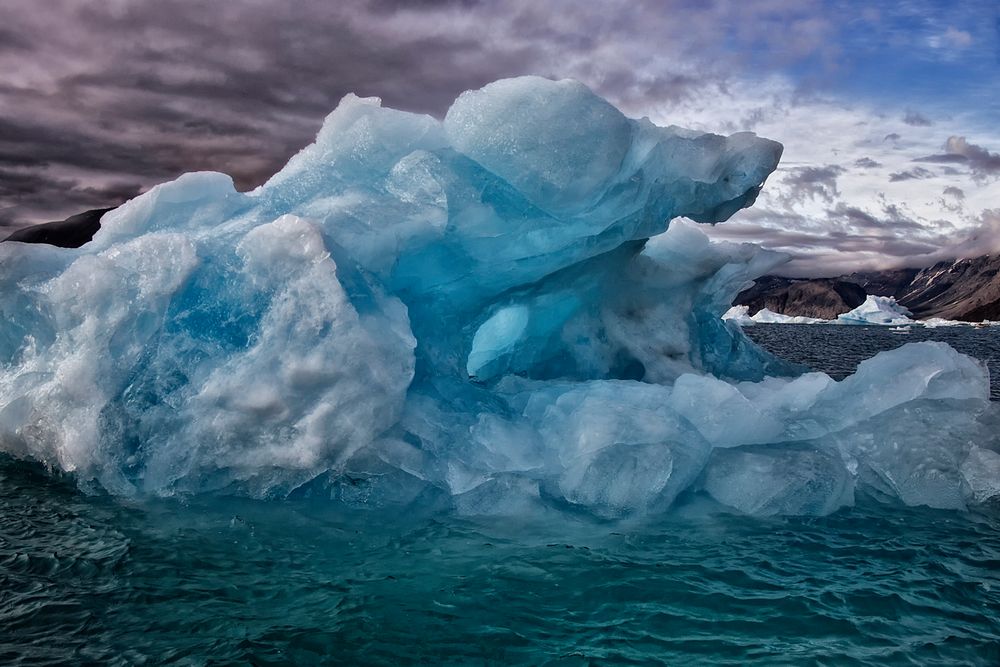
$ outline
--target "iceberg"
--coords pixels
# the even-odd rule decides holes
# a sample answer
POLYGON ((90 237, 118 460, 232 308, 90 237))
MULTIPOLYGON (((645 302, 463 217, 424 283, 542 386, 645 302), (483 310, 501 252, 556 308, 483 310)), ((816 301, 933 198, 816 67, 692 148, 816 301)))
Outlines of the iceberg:
POLYGON ((755 323, 794 324, 821 324, 826 323, 829 321, 805 316, 791 316, 780 313, 775 313, 764 307, 750 318, 755 323))
POLYGON ((467 514, 571 512, 610 519, 660 514, 690 496, 703 495, 734 511, 758 514, 828 514, 864 492, 883 501, 957 508, 981 505, 996 497, 997 421, 984 366, 942 344, 920 343, 879 354, 842 383, 784 362, 753 344, 723 313, 742 288, 788 259, 750 244, 712 243, 695 223, 718 223, 751 204, 780 159, 782 145, 746 132, 724 137, 630 119, 578 82, 526 77, 499 81, 459 96, 443 120, 382 107, 378 99, 347 95, 325 121, 316 139, 259 189, 240 193, 223 173, 192 173, 158 186, 104 216, 95 239, 77 249, 0 244, 0 451, 70 473, 85 490, 125 496, 215 493, 267 498, 305 495, 363 507, 436 507, 467 514))
MULTIPOLYGON (((747 305, 734 305, 721 316, 722 320, 731 322, 741 327, 752 326, 756 324, 854 324, 900 326, 918 325, 931 328, 962 326, 971 326, 975 323, 955 320, 950 320, 934 317, 923 320, 912 320, 910 311, 899 305, 892 297, 870 297, 874 304, 868 306, 862 305, 848 313, 844 313, 833 320, 828 320, 803 316, 794 316, 774 312, 764 308, 751 316, 747 305)), ((984 322, 976 326, 988 326, 990 322, 984 322)))
POLYGON ((932 317, 924 320, 920 320, 916 323, 929 328, 949 327, 958 326, 971 326, 973 323, 957 320, 952 320, 936 317, 932 317))
POLYGON ((850 311, 838 316, 836 322, 840 324, 879 325, 904 325, 913 324, 912 313, 890 296, 882 296, 868 295, 864 303, 850 311))
POLYGON ((774 312, 764 308, 751 316, 748 306, 733 306, 720 317, 725 320, 741 326, 751 326, 755 324, 837 324, 860 325, 881 325, 894 326, 918 324, 932 328, 946 326, 956 326, 968 323, 937 318, 930 318, 926 320, 913 320, 911 312, 896 301, 894 297, 886 297, 869 295, 863 303, 854 309, 831 320, 802 316, 794 316, 774 312))

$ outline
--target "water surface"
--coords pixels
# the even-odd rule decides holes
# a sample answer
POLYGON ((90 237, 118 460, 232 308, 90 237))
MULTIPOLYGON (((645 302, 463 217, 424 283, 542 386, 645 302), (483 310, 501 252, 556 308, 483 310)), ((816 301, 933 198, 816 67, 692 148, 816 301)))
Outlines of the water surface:
POLYGON ((1000 525, 993 517, 918 509, 857 508, 820 519, 751 520, 691 505, 671 518, 631 525, 505 520, 480 521, 367 512, 342 513, 305 502, 264 502, 218 499, 187 503, 159 501, 130 505, 82 495, 31 466, 5 460, 0 473, 0 664, 409 664, 506 664, 593 665, 666 663, 681 664, 998 664, 1000 651, 1000 525))
POLYGON ((957 350, 985 362, 990 370, 991 400, 1000 400, 1000 326, 978 328, 966 325, 943 327, 910 326, 904 334, 886 326, 838 325, 818 324, 814 325, 764 324, 744 328, 744 332, 757 343, 779 356, 828 374, 838 380, 852 374, 860 362, 882 351, 894 349, 907 343, 929 340, 946 342, 957 350))
MULTIPOLYGON (((858 506, 823 518, 751 519, 733 515, 692 496, 671 516, 631 523, 600 523, 566 517, 472 520, 407 510, 347 511, 319 501, 245 501, 227 498, 130 502, 83 495, 66 479, 53 479, 41 467, 0 457, 0 665, 313 665, 471 665, 494 664, 567 665, 711 664, 716 665, 998 665, 1000 654, 1000 507, 978 514, 883 506, 862 498, 858 506)), ((943 339, 997 367, 999 329, 916 329, 907 337, 876 328, 764 325, 747 332, 778 353, 841 378, 873 351, 924 338, 943 339)))

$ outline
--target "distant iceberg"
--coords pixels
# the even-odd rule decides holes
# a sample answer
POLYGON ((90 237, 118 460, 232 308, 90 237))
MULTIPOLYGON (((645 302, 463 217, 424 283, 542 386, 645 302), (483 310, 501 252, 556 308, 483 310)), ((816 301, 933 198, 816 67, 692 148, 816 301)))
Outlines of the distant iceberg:
POLYGON ((825 514, 852 502, 858 491, 892 502, 960 509, 996 498, 997 418, 984 366, 940 343, 918 343, 880 354, 841 382, 791 366, 754 345, 734 322, 719 318, 741 289, 786 259, 748 244, 712 243, 693 223, 669 222, 680 216, 699 222, 720 222, 752 203, 781 156, 781 145, 745 132, 725 137, 629 119, 580 83, 528 77, 497 82, 459 96, 443 120, 381 107, 379 100, 348 95, 326 120, 316 139, 261 188, 241 194, 223 173, 191 173, 155 188, 104 216, 95 239, 77 250, 3 243, 0 257, 0 451, 73 473, 83 488, 123 495, 221 493, 267 498, 302 494, 362 506, 440 506, 469 515, 567 511, 611 518, 664 512, 681 498, 696 493, 748 514, 825 514))
POLYGON ((894 297, 868 295, 864 303, 850 311, 839 315, 836 322, 842 324, 883 325, 891 325, 895 326, 913 324, 912 313, 907 309, 898 303, 894 297))
POLYGON ((809 324, 826 323, 829 321, 820 319, 802 316, 790 316, 773 312, 765 307, 752 316, 749 315, 749 307, 745 305, 736 305, 727 310, 721 317, 724 321, 729 321, 741 327, 752 326, 759 323, 776 324, 809 324))
MULTIPOLYGON (((936 317, 923 320, 919 320, 917 323, 923 326, 931 328, 943 327, 962 326, 962 325, 969 326, 973 324, 973 323, 963 321, 951 320, 936 317)), ((989 324, 984 322, 983 324, 989 324)))
MULTIPOLYGON (((780 313, 776 313, 764 308, 751 316, 747 305, 733 306, 720 317, 741 327, 757 324, 830 324, 900 326, 919 325, 931 328, 968 325, 974 324, 969 322, 932 318, 924 320, 913 320, 911 312, 900 304, 892 297, 875 296, 869 295, 864 303, 854 309, 831 320, 802 316, 792 316, 780 313)), ((993 324, 984 321, 982 325, 993 324)))
POLYGON ((750 318, 756 323, 771 323, 794 324, 814 324, 827 322, 826 320, 804 316, 790 316, 779 313, 775 313, 765 308, 759 311, 750 318))

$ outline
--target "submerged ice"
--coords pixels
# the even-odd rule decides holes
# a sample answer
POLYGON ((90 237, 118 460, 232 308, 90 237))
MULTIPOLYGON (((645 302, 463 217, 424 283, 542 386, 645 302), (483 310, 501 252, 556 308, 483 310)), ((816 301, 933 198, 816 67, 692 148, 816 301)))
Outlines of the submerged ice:
POLYGON ((859 492, 890 502, 957 508, 992 502, 999 496, 997 425, 984 366, 942 344, 918 343, 876 356, 842 382, 786 364, 753 345, 723 314, 738 291, 785 259, 750 245, 713 243, 690 222, 719 223, 752 202, 781 155, 781 145, 745 132, 725 137, 629 119, 579 83, 528 77, 497 82, 459 96, 443 120, 384 108, 373 98, 345 97, 310 144, 261 188, 241 194, 222 173, 193 173, 157 187, 106 215, 93 242, 74 250, 12 244, 0 245, 0 450, 70 472, 86 487, 124 495, 218 492, 267 497, 306 493, 362 505, 437 504, 475 515, 563 509, 610 518, 665 511, 685 494, 702 494, 749 514, 824 514, 851 502, 859 492))

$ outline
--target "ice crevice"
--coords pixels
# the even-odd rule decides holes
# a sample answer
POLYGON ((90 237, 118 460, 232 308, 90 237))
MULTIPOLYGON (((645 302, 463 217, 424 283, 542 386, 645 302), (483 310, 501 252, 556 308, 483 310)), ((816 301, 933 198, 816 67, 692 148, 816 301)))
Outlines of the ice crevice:
POLYGON ((878 355, 841 383, 786 363, 760 349, 721 316, 739 291, 786 259, 750 244, 712 243, 694 222, 719 223, 752 202, 781 157, 781 144, 745 132, 723 137, 630 119, 578 82, 525 77, 505 80, 460 95, 443 120, 386 108, 376 99, 348 95, 327 118, 316 139, 259 189, 241 194, 223 173, 191 173, 157 187, 105 215, 95 240, 76 250, 8 243, 0 246, 0 450, 72 473, 84 488, 128 496, 224 493, 266 498, 305 494, 357 506, 432 506, 473 515, 571 511, 606 518, 657 514, 696 496, 748 514, 826 514, 864 495, 883 502, 961 509, 997 503, 1000 424, 983 365, 943 344, 917 343, 878 355))

